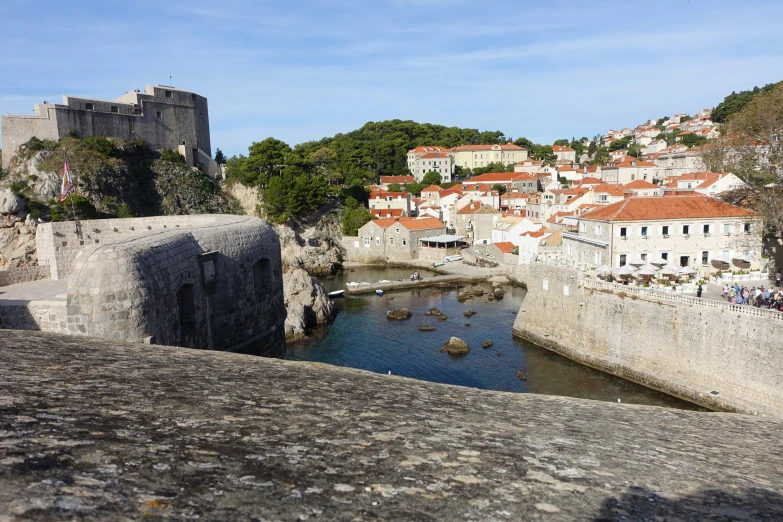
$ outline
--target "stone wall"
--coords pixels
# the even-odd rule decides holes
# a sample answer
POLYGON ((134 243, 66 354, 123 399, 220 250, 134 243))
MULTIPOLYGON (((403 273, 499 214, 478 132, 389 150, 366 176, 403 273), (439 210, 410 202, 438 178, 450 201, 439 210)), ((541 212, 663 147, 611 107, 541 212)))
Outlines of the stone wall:
POLYGON ((68 334, 66 315, 66 303, 62 301, 27 301, 19 304, 5 304, 0 307, 0 329, 25 330, 37 330, 54 333, 68 334))
MULTIPOLYGON (((282 272, 279 240, 273 229, 260 219, 234 216, 207 215, 117 220, 83 223, 85 239, 95 225, 101 227, 94 237, 118 235, 113 241, 92 243, 82 247, 75 261, 68 285, 67 321, 69 333, 109 339, 141 341, 203 349, 224 350, 279 356, 285 353, 284 324, 286 314, 283 301, 282 272), (142 230, 147 233, 124 235, 142 230)), ((73 239, 73 224, 56 223, 54 232, 63 231, 64 239, 73 239)))
POLYGON ((36 242, 39 264, 48 264, 51 270, 51 279, 61 279, 69 276, 76 257, 84 247, 122 239, 127 236, 157 234, 168 231, 175 231, 186 227, 211 226, 231 222, 237 216, 203 215, 192 215, 190 216, 162 216, 139 218, 94 220, 74 222, 70 221, 40 224, 37 229, 36 242))
POLYGON ((33 265, 26 267, 10 268, 6 270, 0 270, 0 287, 18 283, 33 281, 49 278, 50 270, 48 266, 33 265))
POLYGON ((584 279, 580 271, 537 263, 517 266, 514 277, 526 283, 528 291, 514 326, 514 334, 585 364, 712 408, 781 417, 783 410, 783 314, 747 307, 584 279))

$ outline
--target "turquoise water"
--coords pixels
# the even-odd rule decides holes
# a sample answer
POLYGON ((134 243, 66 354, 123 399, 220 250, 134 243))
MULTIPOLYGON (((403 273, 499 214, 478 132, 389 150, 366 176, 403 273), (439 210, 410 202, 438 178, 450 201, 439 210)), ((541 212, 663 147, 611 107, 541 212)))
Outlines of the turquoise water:
MULTIPOLYGON (((339 312, 335 322, 316 331, 306 340, 288 346, 287 359, 312 361, 404 376, 427 381, 501 391, 558 395, 608 401, 696 409, 694 405, 667 395, 581 365, 547 350, 512 337, 511 328, 524 296, 524 289, 506 286, 506 295, 502 300, 489 301, 486 296, 473 298, 461 303, 456 300, 456 290, 428 289, 388 292, 382 297, 371 295, 351 297, 336 300, 339 312), (472 350, 462 358, 451 357, 439 350, 452 335, 463 339, 472 350), (410 309, 414 316, 404 321, 388 321, 385 311, 402 307, 410 309), (449 317, 444 322, 423 313, 434 307, 449 317), (434 326, 437 330, 428 332, 418 331, 418 325, 434 326), (481 342, 492 339, 493 347, 482 349, 481 342), (468 318, 462 314, 469 309, 477 314, 468 318), (527 380, 522 380, 516 375, 520 369, 527 380)), ((344 289, 347 281, 375 282, 381 279, 408 278, 412 270, 359 268, 323 281, 327 290, 344 289)), ((474 285, 487 291, 488 285, 474 285)))

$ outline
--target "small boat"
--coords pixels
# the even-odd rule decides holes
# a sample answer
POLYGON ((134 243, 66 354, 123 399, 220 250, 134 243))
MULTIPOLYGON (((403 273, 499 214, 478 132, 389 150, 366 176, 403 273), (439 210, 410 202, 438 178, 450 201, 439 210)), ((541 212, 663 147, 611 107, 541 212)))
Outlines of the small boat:
POLYGON ((445 264, 445 262, 441 261, 439 262, 435 262, 431 265, 434 267, 438 267, 446 265, 445 264))
POLYGON ((328 297, 332 299, 336 298, 340 298, 344 296, 345 290, 336 290, 338 291, 333 291, 328 293, 328 297))
POLYGON ((345 286, 350 287, 357 287, 361 284, 357 282, 349 282, 345 284, 347 285, 345 286))
POLYGON ((390 283, 393 281, 389 280, 382 280, 378 281, 378 283, 390 283))
POLYGON ((381 296, 385 295, 384 294, 384 291, 379 289, 375 291, 376 295, 381 296))

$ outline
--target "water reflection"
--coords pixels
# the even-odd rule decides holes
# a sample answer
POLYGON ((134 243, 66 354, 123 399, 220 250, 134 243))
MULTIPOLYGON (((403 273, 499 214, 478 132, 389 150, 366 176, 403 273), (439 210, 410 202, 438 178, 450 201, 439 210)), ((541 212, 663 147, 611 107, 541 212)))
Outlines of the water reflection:
MULTIPOLYGON (((334 323, 318 330, 308 339, 289 346, 287 358, 293 360, 306 360, 393 374, 434 382, 510 392, 528 392, 602 400, 695 409, 691 404, 579 364, 547 350, 514 338, 510 330, 524 296, 524 289, 508 287, 504 300, 489 301, 488 294, 459 303, 456 298, 456 291, 431 288, 388 293, 382 297, 371 295, 336 300, 339 312, 334 323), (470 353, 463 358, 453 358, 439 350, 452 335, 463 339, 471 348, 470 353), (387 321, 386 310, 402 307, 410 309, 414 315, 407 321, 387 321), (432 307, 437 308, 449 318, 443 321, 423 313, 432 307), (420 325, 435 326, 435 331, 418 331, 420 325), (493 347, 482 349, 481 342, 492 339, 493 347), (462 314, 469 309, 477 314, 469 318, 462 314), (520 369, 526 380, 522 380, 516 375, 520 369)), ((362 267, 324 281, 327 290, 344 289, 347 281, 375 282, 381 279, 395 280, 409 277, 411 270, 362 267)), ((487 291, 490 287, 477 285, 487 291)))

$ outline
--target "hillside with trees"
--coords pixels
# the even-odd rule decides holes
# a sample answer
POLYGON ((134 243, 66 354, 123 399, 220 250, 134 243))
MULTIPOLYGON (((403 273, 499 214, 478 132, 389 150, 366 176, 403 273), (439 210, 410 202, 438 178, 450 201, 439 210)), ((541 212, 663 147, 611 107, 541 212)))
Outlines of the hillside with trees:
POLYGON ((771 92, 777 86, 783 85, 783 81, 766 85, 760 88, 756 86, 752 90, 742 91, 738 93, 734 92, 724 98, 725 99, 713 109, 712 116, 713 121, 720 123, 725 123, 730 115, 734 114, 740 111, 758 96, 759 94, 771 92))

